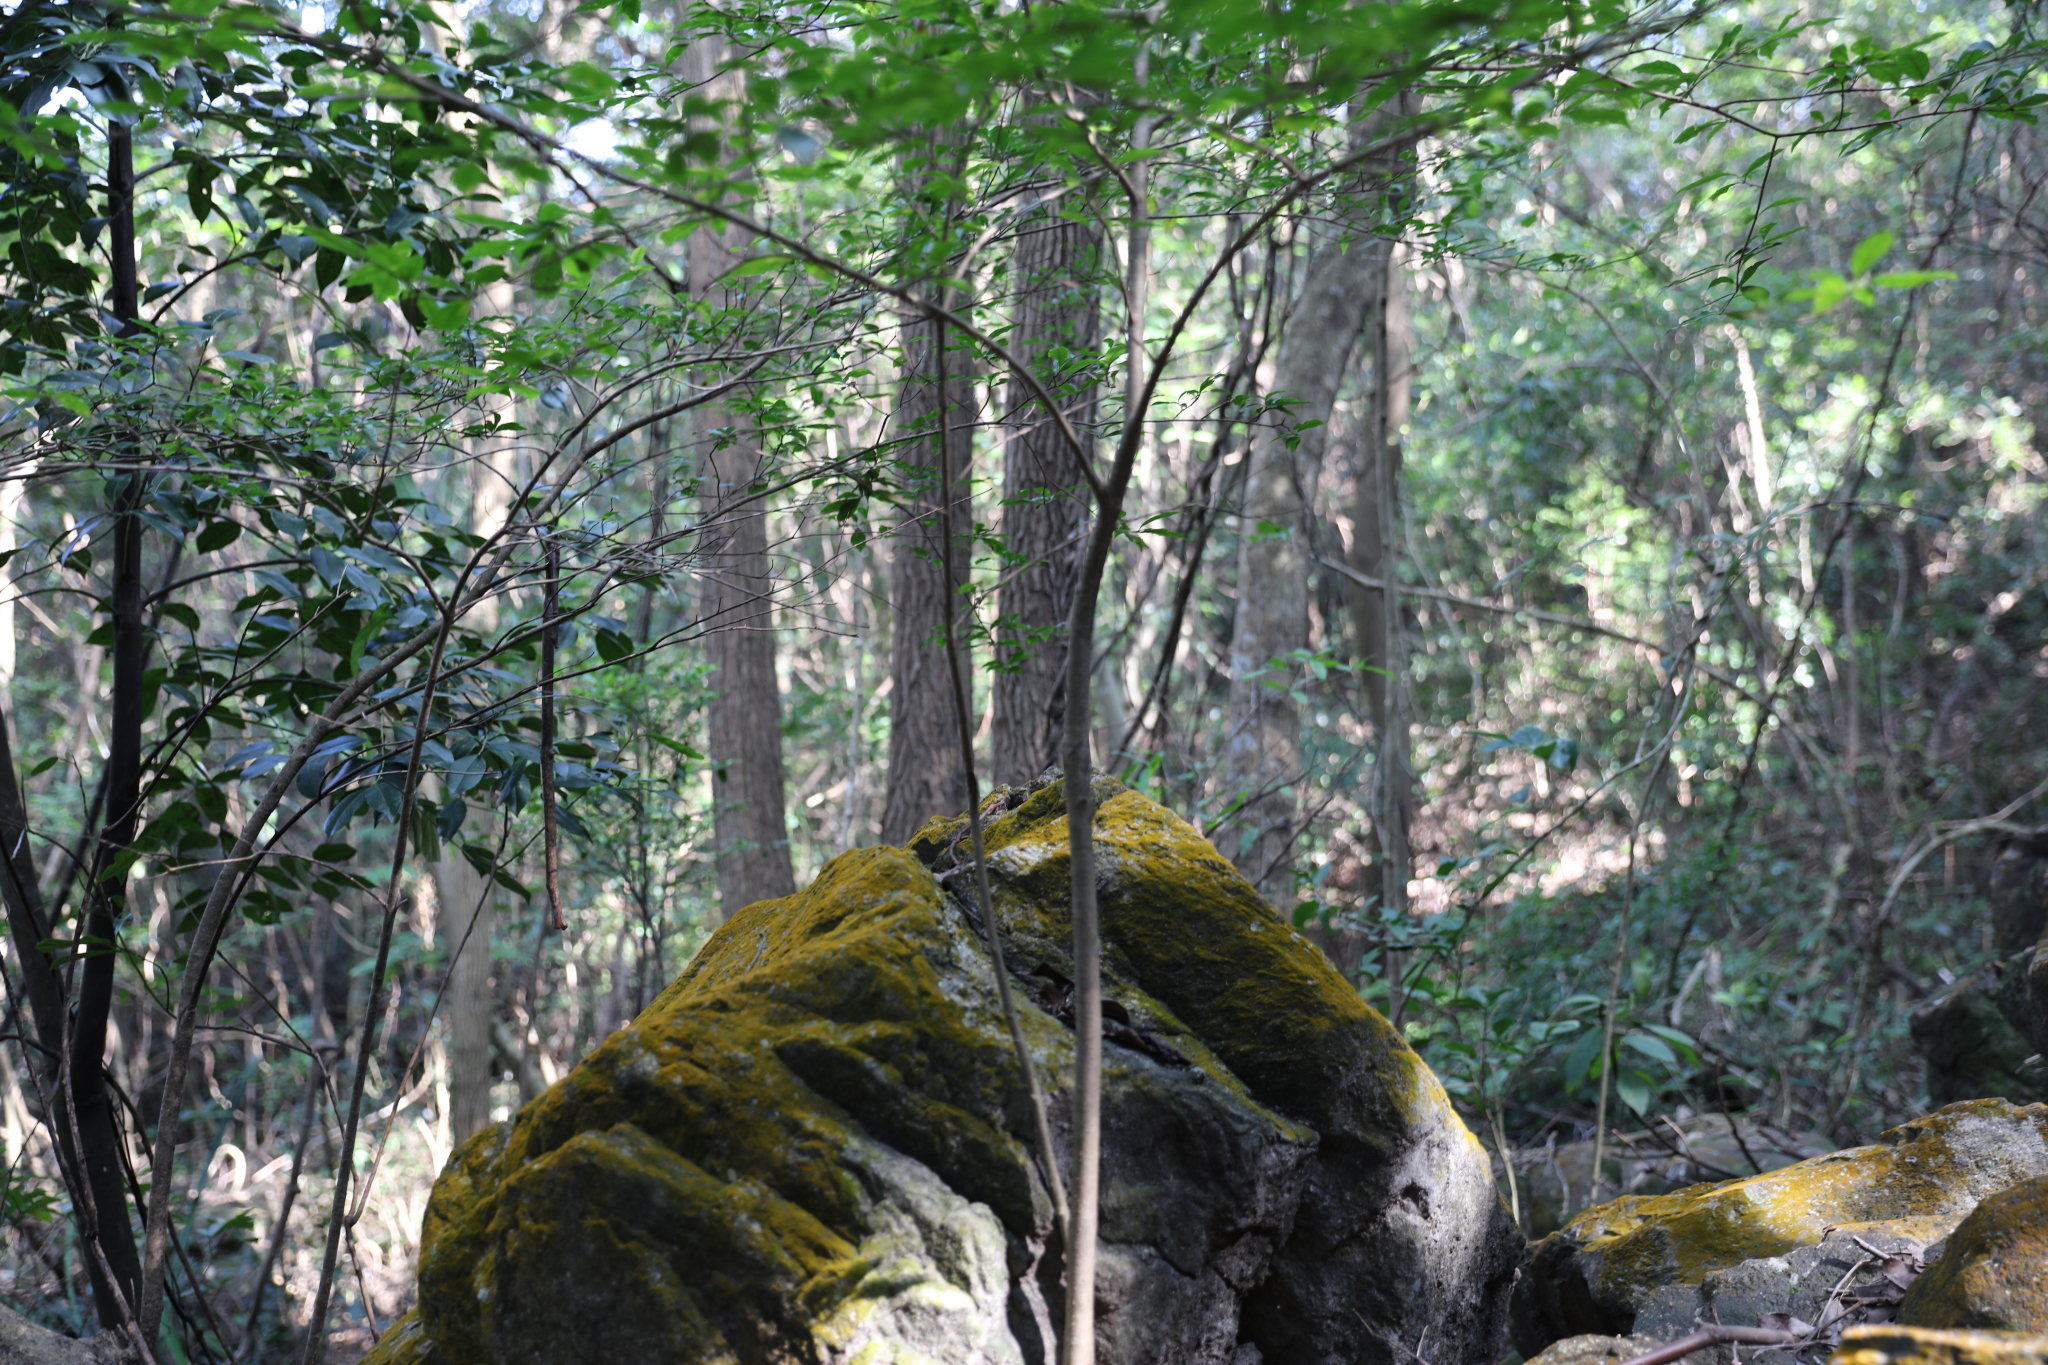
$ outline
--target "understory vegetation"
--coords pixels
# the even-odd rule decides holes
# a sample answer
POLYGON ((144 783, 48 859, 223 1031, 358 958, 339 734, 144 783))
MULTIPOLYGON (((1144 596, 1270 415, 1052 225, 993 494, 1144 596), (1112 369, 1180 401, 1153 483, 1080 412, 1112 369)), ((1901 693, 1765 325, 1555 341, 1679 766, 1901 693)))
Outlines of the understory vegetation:
POLYGON ((964 810, 973 790, 1030 782, 1079 734, 1095 764, 1191 821, 1408 1033, 1497 1159, 1717 1110, 1849 1145, 1929 1107, 1911 1011, 1993 958, 1988 871, 2009 840, 2048 821, 2048 137, 2036 11, 1938 0, 1751 4, 1162 0, 1162 4, 518 2, 162 5, 20 0, 0 14, 0 738, 0 894, 9 915, 0 1052, 0 1299, 50 1327, 131 1332, 164 1361, 354 1360, 409 1302, 425 1197, 454 1144, 538 1094, 660 993, 731 910, 805 885, 831 857, 964 810))

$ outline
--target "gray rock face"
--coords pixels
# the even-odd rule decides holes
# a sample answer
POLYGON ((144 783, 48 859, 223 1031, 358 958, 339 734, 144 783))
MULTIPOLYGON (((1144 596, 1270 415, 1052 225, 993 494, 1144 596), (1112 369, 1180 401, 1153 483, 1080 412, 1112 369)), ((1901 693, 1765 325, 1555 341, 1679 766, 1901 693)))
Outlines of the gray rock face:
POLYGON ((66 1337, 34 1323, 5 1307, 0 1305, 0 1365, 130 1365, 137 1358, 121 1333, 103 1333, 84 1340, 66 1337))
MULTIPOLYGON (((374 1365, 617 1365, 650 1360, 669 1365, 1039 1365, 1053 1358, 1065 1291, 1050 1202, 1032 1151, 1030 1114, 976 915, 963 900, 952 826, 934 824, 913 847, 844 854, 797 896, 749 907, 730 919, 657 1002, 510 1122, 461 1146, 436 1184, 423 1235, 420 1310, 385 1335, 374 1365)), ((1498 1357, 1520 1243, 1493 1191, 1486 1158, 1414 1051, 1190 827, 1139 795, 1104 782, 1098 789, 1105 990, 1118 1007, 1107 1036, 1098 1355, 1105 1365, 1392 1365, 1421 1354, 1434 1365, 1489 1365, 1498 1357)), ((1060 984, 1068 978, 1064 798, 1057 784, 1012 795, 988 834, 997 916, 1063 1165, 1070 1161, 1073 1042, 1060 984)))

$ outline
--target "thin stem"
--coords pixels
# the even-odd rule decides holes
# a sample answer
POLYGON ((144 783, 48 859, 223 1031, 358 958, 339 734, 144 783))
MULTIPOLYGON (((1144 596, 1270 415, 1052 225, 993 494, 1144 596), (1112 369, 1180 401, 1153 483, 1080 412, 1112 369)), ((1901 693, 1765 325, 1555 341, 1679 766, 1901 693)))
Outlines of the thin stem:
MULTIPOLYGON (((327 1343, 326 1324, 342 1235, 348 1224, 348 1188, 371 1055, 375 1044, 398 908, 402 902, 402 878, 416 806, 425 739, 449 631, 445 628, 435 638, 418 707, 404 793, 396 828, 389 883, 361 1039, 356 1056, 349 1105, 336 1164, 335 1184, 321 1273, 316 1290, 302 1365, 322 1365, 327 1343)), ((443 624, 452 627, 455 603, 451 602, 443 624)))
MULTIPOLYGON (((1094 806, 1090 748, 1091 686, 1098 594, 1142 437, 1144 406, 1156 375, 1147 375, 1145 315, 1149 278, 1149 166, 1145 155, 1154 123, 1150 115, 1139 118, 1132 135, 1130 230, 1126 253, 1126 389, 1124 427, 1111 473, 1097 495, 1097 511, 1070 614, 1062 756, 1071 874, 1072 943, 1076 1009, 1075 1166, 1071 1245, 1068 1256, 1066 1334, 1060 1349, 1063 1365, 1094 1365, 1095 1296, 1102 1128, 1102 1043, 1101 938, 1093 840, 1094 806)), ((1140 46, 1134 75, 1141 88, 1147 77, 1149 46, 1140 46)))
POLYGON ((956 625, 959 575, 956 565, 953 459, 950 447, 951 413, 947 400, 946 328, 942 322, 936 325, 937 354, 936 371, 940 415, 941 523, 943 571, 950 599, 943 617, 943 631, 963 768, 967 783, 969 832, 974 861, 979 911, 1003 1013, 1024 1078, 1033 1114, 1038 1159, 1047 1187, 1062 1248, 1072 1249, 1071 1210, 1052 1139, 1048 1109, 1016 1006, 994 910, 983 841, 979 779, 974 756, 973 730, 964 663, 958 644, 956 625))
POLYGON ((559 543, 550 534, 546 540, 545 559, 547 570, 544 593, 540 662, 540 775, 543 816, 545 884, 552 928, 558 932, 566 929, 560 885, 560 848, 555 769, 555 679, 559 629, 557 620, 560 579, 559 543))

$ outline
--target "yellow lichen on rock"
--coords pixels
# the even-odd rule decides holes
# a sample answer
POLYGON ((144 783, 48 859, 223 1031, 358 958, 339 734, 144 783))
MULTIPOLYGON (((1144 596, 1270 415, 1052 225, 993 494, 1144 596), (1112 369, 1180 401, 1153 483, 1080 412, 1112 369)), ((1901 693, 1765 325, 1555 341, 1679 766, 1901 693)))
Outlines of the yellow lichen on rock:
POLYGON ((1954 1231, 1936 1262, 1912 1284, 1900 1306, 1900 1322, 1916 1326, 2048 1333, 2048 1175, 2016 1184, 1986 1197, 1954 1231))
POLYGON ((437 1358, 432 1344, 419 1320, 417 1308, 407 1312, 384 1331, 359 1365, 436 1365, 437 1358))
POLYGON ((1623 1197, 1588 1211, 1534 1247, 1527 1284, 1518 1292, 1517 1339, 1530 1352, 1559 1337, 1585 1332, 1633 1330, 1637 1306, 1663 1285, 1698 1283, 1707 1273, 1819 1243, 1829 1231, 1929 1244, 1948 1235, 1985 1194, 2048 1168, 2048 1106, 2017 1107, 1999 1099, 1960 1103, 1889 1131, 1874 1144, 1823 1155, 1763 1175, 1699 1186, 1666 1195, 1623 1197))
POLYGON ((1848 1328, 1837 1351, 1830 1358, 1829 1365, 2041 1365, 2048 1360, 2048 1336, 2029 1334, 1884 1325, 1848 1328))

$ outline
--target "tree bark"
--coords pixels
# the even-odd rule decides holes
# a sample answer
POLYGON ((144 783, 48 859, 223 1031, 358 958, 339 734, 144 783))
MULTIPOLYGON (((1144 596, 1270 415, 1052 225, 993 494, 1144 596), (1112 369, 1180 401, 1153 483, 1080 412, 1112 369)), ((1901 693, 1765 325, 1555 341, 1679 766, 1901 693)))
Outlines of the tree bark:
MULTIPOLYGON (((1021 382, 1011 382, 1006 399, 1005 483, 1001 530, 1007 553, 1006 580, 1000 592, 993 714, 994 778, 1001 784, 1028 783, 1056 759, 1061 731, 1066 620, 1071 606, 1086 508, 1084 483, 1061 433, 1021 382)), ((1071 426, 1084 434, 1094 426, 1096 395, 1089 368, 1098 340, 1099 304, 1090 279, 1098 247, 1089 229, 1042 208, 1025 217, 1012 266, 1015 307, 1011 349, 1063 404, 1071 426)))
POLYGON ((1332 241, 1316 252, 1288 319, 1275 363, 1274 392, 1290 401, 1286 413, 1269 415, 1253 431, 1243 505, 1237 606, 1232 644, 1226 774, 1237 808, 1235 843, 1224 850, 1273 905, 1291 909, 1295 893, 1293 847, 1298 833, 1296 787, 1302 777, 1299 707, 1288 691, 1296 667, 1288 656, 1309 647, 1307 515, 1303 474, 1320 466, 1332 410, 1352 351, 1365 327, 1378 282, 1370 262, 1380 242, 1354 238, 1332 241))
POLYGON ((947 674, 943 624, 965 579, 972 502, 967 485, 973 427, 973 388, 965 373, 973 358, 963 346, 949 344, 943 395, 938 378, 938 329, 928 320, 905 321, 904 370, 896 414, 899 465, 909 489, 896 541, 891 593, 894 620, 889 765, 881 835, 884 844, 904 845, 928 819, 963 812, 969 791, 957 744, 949 736, 945 721, 954 706, 947 674), (953 462, 953 574, 949 579, 943 542, 941 448, 953 462), (940 440, 940 421, 947 423, 947 439, 940 440))
MULTIPOLYGON (((742 410, 721 402, 696 409, 693 429, 700 447, 700 493, 709 516, 703 540, 703 619, 709 627, 712 696, 707 714, 707 740, 713 780, 714 831, 721 914, 728 917, 748 904, 795 893, 788 845, 780 701, 775 660, 774 577, 767 551, 766 507, 748 493, 763 471, 764 453, 742 410)), ((691 235, 689 247, 689 283, 692 296, 711 308, 738 308, 746 300, 723 280, 745 253, 745 237, 736 230, 705 227, 691 235)), ((708 40, 693 44, 685 59, 698 92, 713 100, 737 97, 737 74, 721 69, 726 54, 723 44, 708 40)))
POLYGON ((1353 584, 1350 590, 1361 655, 1371 670, 1366 675, 1365 688, 1379 742, 1374 801, 1374 840, 1379 862, 1379 894, 1382 906, 1393 913, 1405 910, 1412 860, 1409 839, 1413 799, 1402 617, 1392 589, 1399 579, 1400 539, 1401 431, 1407 420, 1412 380, 1412 348, 1407 314, 1404 269, 1391 242, 1377 243, 1374 264, 1378 305, 1372 328, 1372 371, 1369 408, 1355 498, 1352 564, 1362 574, 1388 587, 1378 592, 1353 584))
POLYGON ((439 930, 451 956, 446 983, 449 1038, 449 1125, 451 1139, 458 1143, 489 1125, 493 1081, 491 1028, 495 1002, 491 986, 492 886, 451 846, 433 869, 439 914, 439 930))
MULTIPOLYGON (((107 1027, 115 993, 116 935, 126 896, 128 860, 124 855, 135 840, 141 812, 143 708, 149 639, 143 617, 142 510, 147 476, 138 470, 121 481, 115 514, 110 592, 112 684, 108 715, 105 820, 94 856, 84 909, 86 947, 75 1004, 61 1123, 71 1124, 83 1170, 82 1192, 89 1196, 81 1214, 92 1251, 87 1257, 100 1325, 111 1330, 136 1323, 153 1328, 156 1289, 144 1301, 142 1261, 132 1229, 118 1134, 105 1081, 107 1027)), ((122 337, 133 335, 139 314, 133 202, 134 180, 131 130, 110 119, 108 184, 112 311, 122 337)), ((167 1094, 158 1123, 178 1124, 179 1097, 167 1094)))

